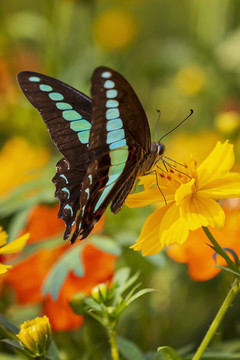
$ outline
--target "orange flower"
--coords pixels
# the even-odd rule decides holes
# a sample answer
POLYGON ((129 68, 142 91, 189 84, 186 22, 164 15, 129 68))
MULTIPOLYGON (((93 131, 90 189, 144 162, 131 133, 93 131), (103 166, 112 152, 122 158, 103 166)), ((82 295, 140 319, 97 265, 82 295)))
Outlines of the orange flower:
MULTIPOLYGON (((74 314, 68 303, 74 294, 80 291, 90 295, 92 287, 101 282, 111 280, 114 270, 115 256, 102 251, 90 244, 86 244, 82 251, 82 259, 84 271, 84 276, 80 277, 75 276, 72 271, 69 273, 60 291, 57 301, 55 302, 49 295, 45 296, 42 293, 42 287, 47 276, 52 267, 56 264, 58 260, 70 247, 75 246, 62 242, 62 245, 49 248, 44 248, 44 243, 42 248, 15 266, 11 273, 7 278, 7 282, 12 286, 16 294, 18 304, 36 304, 41 303, 43 306, 43 313, 48 316, 54 330, 60 331, 70 329, 76 329, 82 324, 83 320, 81 317, 74 314), (34 273, 30 270, 34 268, 34 273)), ((31 237, 28 243, 36 243, 52 236, 62 236, 63 228, 63 224, 62 220, 57 219, 58 206, 51 207, 44 205, 40 205, 31 212, 26 229, 31 232, 31 237)), ((100 231, 104 223, 100 221, 98 226, 95 227, 95 232, 100 231)))
POLYGON ((34 243, 55 235, 61 234, 64 230, 65 226, 63 221, 57 217, 59 209, 57 205, 54 206, 38 205, 31 210, 28 222, 24 230, 30 233, 31 235, 29 243, 34 243))
MULTIPOLYGON (((215 267, 216 263, 213 256, 215 251, 208 246, 209 242, 201 228, 195 231, 191 231, 189 236, 186 242, 180 246, 178 245, 174 245, 168 248, 167 251, 168 256, 174 260, 183 263, 187 263, 189 274, 191 278, 197 281, 206 281, 216 276, 220 271, 220 269, 215 267)), ((240 242, 239 244, 240 232, 239 224, 240 218, 240 199, 225 200, 223 207, 226 216, 225 227, 221 230, 209 227, 211 232, 221 246, 228 249, 233 249, 240 258, 240 242)), ((219 256, 217 258, 217 264, 222 265, 226 265, 225 261, 219 256)))
POLYGON ((98 249, 92 245, 88 244, 84 247, 82 255, 84 270, 84 277, 78 277, 71 273, 68 276, 59 294, 57 302, 54 302, 48 294, 44 302, 44 312, 49 318, 52 325, 53 329, 59 331, 69 329, 74 329, 79 328, 83 321, 82 317, 74 314, 71 309, 68 303, 77 292, 81 291, 88 295, 91 293, 91 289, 98 284, 110 280, 114 271, 115 257, 98 249), (92 268, 94 263, 94 269, 92 268))

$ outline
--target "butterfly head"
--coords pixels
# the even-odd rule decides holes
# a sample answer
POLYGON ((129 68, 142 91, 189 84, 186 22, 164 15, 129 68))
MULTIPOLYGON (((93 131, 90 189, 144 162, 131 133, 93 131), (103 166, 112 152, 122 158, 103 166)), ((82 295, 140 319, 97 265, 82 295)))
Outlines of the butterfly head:
POLYGON ((151 153, 157 154, 156 155, 161 157, 164 153, 165 151, 165 147, 163 143, 159 142, 153 142, 151 145, 151 153))

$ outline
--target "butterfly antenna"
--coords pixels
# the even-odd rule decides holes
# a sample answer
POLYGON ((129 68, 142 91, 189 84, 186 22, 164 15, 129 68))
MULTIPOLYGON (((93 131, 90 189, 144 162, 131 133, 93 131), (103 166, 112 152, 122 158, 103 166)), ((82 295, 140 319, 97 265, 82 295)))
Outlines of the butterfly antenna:
POLYGON ((184 119, 175 127, 163 136, 161 137, 159 141, 160 141, 165 137, 174 131, 188 119, 193 113, 194 112, 193 109, 190 109, 190 114, 184 119))
POLYGON ((158 112, 158 116, 157 121, 155 132, 155 143, 157 140, 157 135, 159 124, 160 119, 161 115, 161 111, 157 109, 156 111, 158 112))

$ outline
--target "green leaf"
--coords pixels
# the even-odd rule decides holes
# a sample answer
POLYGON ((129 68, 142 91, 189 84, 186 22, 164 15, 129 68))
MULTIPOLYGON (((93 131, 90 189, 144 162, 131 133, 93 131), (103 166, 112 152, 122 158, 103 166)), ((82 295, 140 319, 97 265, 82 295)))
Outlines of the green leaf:
POLYGON ((142 353, 138 347, 132 342, 128 340, 121 337, 117 337, 117 343, 119 350, 120 354, 127 360, 144 360, 144 357, 142 353))
POLYGON ((50 272, 44 284, 43 293, 45 295, 49 293, 55 301, 56 300, 60 290, 69 272, 73 271, 76 276, 84 276, 84 270, 82 265, 81 256, 82 244, 78 244, 80 245, 75 246, 67 251, 60 259, 50 272))
POLYGON ((49 348, 48 352, 45 354, 45 358, 49 360, 60 360, 60 358, 58 350, 54 341, 52 339, 52 341, 49 348))
POLYGON ((50 187, 49 184, 50 183, 49 179, 44 178, 44 182, 42 178, 27 183, 20 186, 12 191, 6 196, 2 199, 0 199, 0 216, 5 217, 17 212, 31 208, 33 206, 42 202, 50 203, 54 203, 53 190, 53 186, 50 187), (33 194, 35 195, 28 195, 33 194))
POLYGON ((131 272, 130 268, 126 267, 125 268, 121 268, 123 269, 118 270, 113 279, 113 283, 117 283, 119 287, 123 286, 128 279, 130 275, 130 270, 131 272))
POLYGON ((91 310, 93 309, 97 311, 102 311, 104 308, 104 304, 100 304, 96 302, 93 298, 89 297, 88 297, 84 300, 86 304, 87 305, 88 305, 91 310))
POLYGON ((9 225, 8 232, 8 241, 10 242, 12 241, 19 236, 20 231, 24 228, 29 212, 28 210, 23 210, 19 212, 12 218, 12 219, 9 225))
POLYGON ((134 301, 138 298, 147 293, 157 291, 153 289, 149 289, 145 288, 147 289, 143 289, 134 294, 131 298, 130 296, 130 299, 127 301, 128 305, 134 301))
POLYGON ((38 177, 23 184, 19 186, 7 193, 4 197, 0 199, 0 217, 4 218, 15 213, 26 210, 30 209, 31 207, 40 203, 51 203, 55 202, 54 197, 54 186, 50 180, 53 173, 54 163, 50 162, 48 167, 47 167, 40 172, 37 172, 38 177))
MULTIPOLYGON (((38 250, 47 249, 52 249, 53 252, 55 250, 53 249, 61 244, 62 244, 62 238, 58 237, 49 237, 44 240, 37 243, 27 245, 24 249, 23 253, 18 257, 16 261, 17 263, 22 261, 26 258, 37 252, 38 250)), ((13 259, 13 264, 15 263, 13 259)))
POLYGON ((139 272, 138 272, 131 277, 130 276, 130 268, 121 268, 117 273, 114 278, 113 283, 116 283, 118 287, 119 288, 115 291, 120 295, 121 294, 133 284, 137 280, 139 276, 139 272))
POLYGON ((160 352, 163 356, 162 360, 181 360, 182 358, 177 354, 175 350, 170 347, 164 346, 158 348, 158 352, 160 352))
POLYGON ((121 246, 115 241, 109 237, 101 235, 92 235, 90 239, 91 244, 92 243, 101 250, 108 253, 112 254, 116 256, 120 256, 122 251, 121 246))
POLYGON ((15 349, 21 350, 22 348, 22 347, 19 343, 18 341, 8 339, 5 339, 1 340, 1 341, 8 344, 12 347, 17 348, 15 349))
POLYGON ((217 265, 214 267, 219 268, 223 270, 231 273, 237 277, 239 278, 240 277, 240 273, 233 270, 226 266, 218 265, 217 265))
POLYGON ((18 328, 13 324, 6 319, 1 315, 0 316, 0 326, 4 328, 6 330, 15 335, 16 334, 19 332, 19 328, 18 328))

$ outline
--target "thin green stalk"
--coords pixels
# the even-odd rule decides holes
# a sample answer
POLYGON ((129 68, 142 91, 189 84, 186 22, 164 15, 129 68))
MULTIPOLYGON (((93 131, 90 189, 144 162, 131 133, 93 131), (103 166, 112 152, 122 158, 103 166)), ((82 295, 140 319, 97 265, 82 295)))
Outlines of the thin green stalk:
POLYGON ((116 336, 116 332, 114 328, 108 327, 108 333, 109 339, 111 350, 112 359, 115 360, 120 360, 117 344, 116 336))
POLYGON ((239 291, 239 280, 237 279, 236 278, 230 290, 225 299, 218 312, 205 336, 192 359, 193 360, 199 360, 206 349, 206 348, 212 339, 224 316, 231 304, 234 299, 238 293, 239 291))
MULTIPOLYGON (((223 303, 220 308, 207 332, 205 336, 192 359, 193 360, 199 360, 206 349, 208 345, 212 339, 224 316, 240 289, 239 279, 235 279, 233 284, 223 303)), ((215 239, 207 227, 202 227, 205 233, 211 242, 214 246, 215 250, 224 258, 227 263, 231 268, 235 267, 238 272, 238 268, 232 261, 226 253, 221 247, 215 239)))

